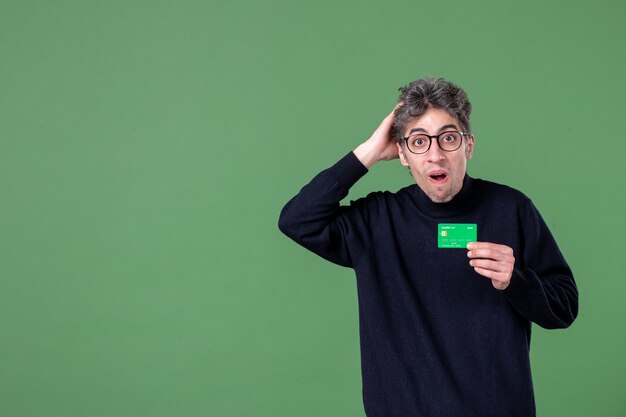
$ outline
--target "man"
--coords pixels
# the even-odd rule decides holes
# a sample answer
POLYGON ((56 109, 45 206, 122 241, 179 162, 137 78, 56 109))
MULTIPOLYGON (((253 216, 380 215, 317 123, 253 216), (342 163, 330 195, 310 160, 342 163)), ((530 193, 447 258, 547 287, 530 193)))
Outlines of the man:
POLYGON ((535 409, 529 357, 531 321, 545 328, 566 328, 575 320, 578 309, 578 293, 571 271, 535 206, 526 196, 512 188, 467 176, 466 165, 473 153, 475 140, 470 128, 471 105, 463 89, 443 79, 422 78, 401 89, 399 104, 382 122, 370 138, 331 167, 321 172, 284 207, 279 220, 279 229, 303 246, 334 263, 352 268, 356 271, 359 306, 363 400, 367 417, 460 416, 535 416, 535 409), (350 189, 376 162, 398 158, 409 169, 416 183, 396 192, 374 192, 345 206, 339 205, 350 189))

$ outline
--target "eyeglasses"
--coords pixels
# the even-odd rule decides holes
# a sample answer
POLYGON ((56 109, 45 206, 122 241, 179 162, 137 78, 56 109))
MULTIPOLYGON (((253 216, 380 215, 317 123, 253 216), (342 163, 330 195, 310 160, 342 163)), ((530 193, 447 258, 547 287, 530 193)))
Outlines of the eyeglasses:
POLYGON ((403 138, 405 141, 409 151, 414 154, 423 154, 429 151, 432 143, 432 139, 435 138, 440 149, 447 152, 452 152, 460 148, 463 138, 468 136, 468 132, 449 131, 440 133, 439 135, 428 135, 421 133, 417 133, 403 138))

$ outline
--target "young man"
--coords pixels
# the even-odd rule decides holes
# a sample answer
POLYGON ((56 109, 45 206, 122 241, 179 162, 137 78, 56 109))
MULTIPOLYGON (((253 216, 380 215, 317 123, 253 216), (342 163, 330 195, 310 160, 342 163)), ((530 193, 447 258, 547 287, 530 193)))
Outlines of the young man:
POLYGON ((442 79, 422 78, 401 89, 399 104, 382 122, 370 138, 331 167, 321 172, 284 207, 279 220, 280 229, 299 244, 333 262, 356 271, 359 306, 363 400, 367 417, 460 416, 535 416, 535 409, 529 357, 531 321, 545 328, 566 328, 575 320, 578 309, 578 293, 571 271, 540 214, 528 198, 512 188, 467 176, 466 165, 473 153, 475 139, 470 129, 471 104, 462 88, 442 79), (398 158, 409 169, 416 183, 396 192, 374 192, 345 206, 339 205, 350 189, 376 162, 398 158))

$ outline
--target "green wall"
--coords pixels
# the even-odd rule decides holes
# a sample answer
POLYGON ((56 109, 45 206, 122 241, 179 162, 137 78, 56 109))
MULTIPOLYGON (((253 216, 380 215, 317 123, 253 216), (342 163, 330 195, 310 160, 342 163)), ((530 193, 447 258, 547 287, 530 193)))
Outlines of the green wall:
MULTIPOLYGON (((469 167, 470 175, 518 187, 535 201, 572 266, 580 289, 580 316, 570 329, 550 332, 534 326, 531 354, 539 416, 625 416, 626 343, 624 299, 625 193, 626 34, 624 1, 383 2, 203 1, 0 1, 0 416, 216 416, 362 416, 356 291, 353 271, 329 264, 280 235, 276 223, 281 206, 313 176, 365 140, 395 103, 397 88, 423 75, 445 76, 465 87, 474 105, 475 156, 469 167)), ((412 181, 397 161, 378 165, 352 190, 351 199, 377 189, 399 189, 412 181)))

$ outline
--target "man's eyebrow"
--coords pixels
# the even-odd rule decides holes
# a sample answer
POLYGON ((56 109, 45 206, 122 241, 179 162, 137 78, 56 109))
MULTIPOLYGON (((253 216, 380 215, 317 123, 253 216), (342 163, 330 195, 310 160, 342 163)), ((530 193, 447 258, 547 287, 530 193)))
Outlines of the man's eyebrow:
MULTIPOLYGON (((448 124, 443 126, 439 129, 439 133, 450 129, 454 129, 458 131, 459 129, 456 124, 448 124)), ((427 134, 429 133, 424 129, 422 128, 417 127, 419 128, 414 128, 409 132, 409 136, 410 135, 416 132, 423 132, 427 134)))

